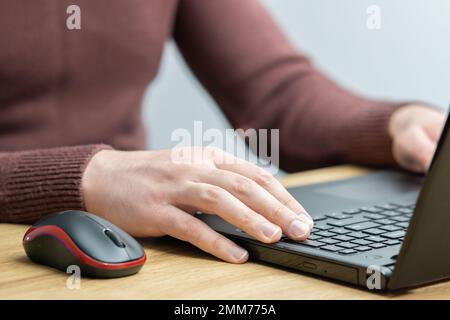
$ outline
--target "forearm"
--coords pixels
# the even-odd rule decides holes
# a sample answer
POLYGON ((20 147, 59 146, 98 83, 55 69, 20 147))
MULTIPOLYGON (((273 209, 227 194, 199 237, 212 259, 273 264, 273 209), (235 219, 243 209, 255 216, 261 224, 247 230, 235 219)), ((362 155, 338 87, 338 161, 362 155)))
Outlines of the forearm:
POLYGON ((80 188, 82 175, 85 167, 93 155, 100 150, 111 147, 104 145, 84 145, 86 146, 65 147, 15 152, 0 152, 0 222, 30 223, 49 213, 71 209, 84 209, 83 197, 80 188))
POLYGON ((190 66, 221 107, 234 126, 244 128, 280 128, 280 164, 283 169, 291 171, 345 162, 380 165, 393 164, 387 123, 391 114, 400 104, 377 102, 359 97, 340 87, 317 70, 304 55, 297 53, 258 1, 201 1, 181 1, 175 34, 179 46, 190 66))
POLYGON ((264 113, 259 112, 259 116, 248 117, 246 121, 239 124, 245 127, 266 128, 280 128, 280 165, 284 170, 292 171, 342 163, 351 163, 382 166, 394 164, 391 149, 392 143, 388 128, 392 113, 405 104, 371 100, 353 94, 339 86, 311 66, 307 68, 301 66, 302 61, 296 63, 292 62, 292 69, 283 76, 290 79, 289 84, 278 90, 268 97, 258 102, 259 107, 264 109, 264 113))

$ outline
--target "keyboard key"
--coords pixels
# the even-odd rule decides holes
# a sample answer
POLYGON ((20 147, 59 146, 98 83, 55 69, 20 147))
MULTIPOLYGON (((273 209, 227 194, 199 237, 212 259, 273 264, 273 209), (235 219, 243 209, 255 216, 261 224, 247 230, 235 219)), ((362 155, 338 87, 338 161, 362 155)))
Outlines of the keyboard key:
POLYGON ((348 236, 359 239, 359 238, 363 238, 367 237, 367 234, 365 234, 361 232, 353 232, 349 234, 348 235, 348 236))
POLYGON ((364 246, 371 244, 372 242, 362 239, 355 239, 357 240, 353 240, 352 243, 359 245, 364 246))
POLYGON ((351 218, 351 215, 341 214, 343 213, 332 212, 334 213, 329 213, 325 215, 327 217, 340 220, 345 219, 351 218))
POLYGON ((335 236, 336 234, 326 231, 319 231, 321 232, 317 232, 316 235, 323 237, 328 238, 335 236))
POLYGON ((391 239, 398 239, 404 237, 406 233, 404 230, 398 230, 400 231, 396 231, 388 233, 383 234, 382 237, 388 238, 391 239))
POLYGON ((372 236, 365 238, 368 242, 369 241, 378 243, 380 242, 384 242, 386 239, 379 236, 372 236))
POLYGON ((398 208, 398 206, 396 205, 389 204, 386 204, 382 205, 377 205, 374 207, 380 208, 384 210, 392 210, 398 208))
POLYGON ((311 235, 307 238, 310 240, 314 240, 321 239, 322 237, 315 234, 309 234, 311 235))
POLYGON ((383 209, 376 207, 361 207, 363 208, 359 208, 363 211, 371 213, 378 213, 383 211, 383 209))
POLYGON ((385 216, 375 213, 368 213, 364 215, 364 217, 372 220, 381 219, 385 218, 385 216))
POLYGON ((290 239, 288 239, 284 241, 286 242, 291 243, 302 245, 315 248, 320 247, 325 245, 326 244, 318 241, 310 240, 301 241, 297 241, 290 239))
POLYGON ((399 217, 394 217, 391 219, 399 222, 409 222, 410 218, 401 216, 397 216, 399 217))
POLYGON ((336 227, 343 227, 349 225, 361 223, 369 220, 365 219, 367 218, 359 217, 352 217, 351 219, 339 220, 332 221, 328 222, 328 224, 336 227))
POLYGON ((336 244, 337 246, 348 249, 351 249, 358 246, 358 244, 356 244, 348 242, 344 242, 336 244))
POLYGON ((395 220, 389 219, 379 219, 381 220, 376 220, 376 224, 377 223, 385 225, 389 225, 397 223, 396 222, 395 220))
POLYGON ((344 210, 343 213, 346 214, 352 215, 356 214, 361 213, 361 210, 357 209, 350 209, 348 210, 344 210))
POLYGON ((352 249, 347 249, 339 251, 340 254, 352 254, 357 253, 357 251, 352 249))
MULTIPOLYGON (((385 231, 387 230, 381 230, 382 227, 378 228, 375 228, 369 229, 362 231, 365 233, 367 233, 371 235, 379 235, 387 232, 385 231)), ((389 231, 388 229, 387 231, 389 231)))
POLYGON ((313 220, 313 221, 318 222, 316 221, 321 221, 327 219, 325 216, 319 215, 311 215, 311 216, 313 220))
POLYGON ((347 228, 354 231, 361 231, 367 229, 374 228, 378 226, 380 226, 376 223, 372 222, 362 222, 364 223, 360 223, 347 226, 345 227, 347 228))
POLYGON ((329 231, 340 235, 347 234, 351 232, 351 231, 348 230, 343 228, 333 228, 335 229, 330 229, 329 231))
POLYGON ((332 238, 322 238, 320 241, 326 244, 331 245, 338 243, 339 243, 339 240, 336 240, 332 238))
MULTIPOLYGON (((349 241, 354 240, 354 238, 346 235, 340 235, 333 238, 334 239, 335 239, 339 241, 349 241)), ((384 238, 383 240, 385 240, 384 238)))
POLYGON ((385 226, 381 226, 380 229, 381 229, 392 232, 393 231, 401 230, 402 228, 398 226, 394 225, 383 225, 385 226))
POLYGON ((399 222, 401 223, 396 223, 397 226, 404 228, 408 228, 409 224, 409 222, 399 222))
POLYGON ((326 245, 328 246, 324 246, 320 248, 320 249, 328 251, 335 252, 342 250, 343 249, 339 247, 334 245, 326 245))
POLYGON ((366 251, 372 250, 372 248, 368 246, 361 246, 354 248, 354 249, 361 252, 366 251))
POLYGON ((299 244, 307 246, 317 248, 315 247, 320 247, 325 245, 326 244, 318 241, 310 240, 306 240, 302 242, 298 242, 299 244))
POLYGON ((400 244, 402 242, 395 240, 388 240, 384 241, 384 244, 388 245, 388 246, 400 244))
POLYGON ((399 208, 394 211, 400 212, 404 214, 410 214, 414 211, 412 209, 408 208, 399 208))
POLYGON ((371 247, 375 249, 382 248, 386 246, 385 244, 381 243, 373 243, 369 245, 371 247))
POLYGON ((392 217, 401 215, 401 213, 396 211, 383 211, 381 212, 380 213, 380 214, 385 216, 388 217, 392 217))
POLYGON ((321 225, 318 224, 314 225, 314 229, 320 230, 323 231, 328 230, 334 228, 331 226, 325 225, 321 225))

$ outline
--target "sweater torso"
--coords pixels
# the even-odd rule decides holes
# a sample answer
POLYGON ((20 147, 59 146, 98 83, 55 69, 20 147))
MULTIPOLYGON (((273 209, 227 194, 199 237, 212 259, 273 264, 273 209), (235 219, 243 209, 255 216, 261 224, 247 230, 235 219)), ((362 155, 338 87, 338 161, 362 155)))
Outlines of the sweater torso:
POLYGON ((124 1, 112 0, 81 0, 77 1, 55 0, 40 1, 11 1, 0 10, 0 150, 9 151, 61 146, 77 145, 102 142, 124 150, 142 148, 145 144, 145 134, 141 120, 141 100, 149 83, 155 78, 165 42, 171 35, 177 4, 177 0, 130 0, 124 1), (66 12, 68 6, 75 3, 81 8, 81 30, 68 30, 65 20, 71 15, 66 12))

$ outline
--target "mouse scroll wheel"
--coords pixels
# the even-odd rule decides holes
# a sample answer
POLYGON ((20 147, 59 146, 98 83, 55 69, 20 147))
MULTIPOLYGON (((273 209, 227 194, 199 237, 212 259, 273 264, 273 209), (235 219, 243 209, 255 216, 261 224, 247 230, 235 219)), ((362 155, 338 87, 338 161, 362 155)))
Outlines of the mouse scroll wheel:
POLYGON ((124 242, 111 230, 109 229, 105 229, 104 231, 105 235, 111 239, 117 247, 123 248, 126 246, 124 242))

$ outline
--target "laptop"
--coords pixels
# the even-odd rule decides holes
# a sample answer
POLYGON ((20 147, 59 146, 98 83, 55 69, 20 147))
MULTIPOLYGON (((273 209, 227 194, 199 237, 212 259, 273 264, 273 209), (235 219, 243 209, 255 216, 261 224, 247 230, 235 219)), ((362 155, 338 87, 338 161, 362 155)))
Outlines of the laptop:
POLYGON ((200 218, 213 228, 247 249, 251 259, 289 268, 373 290, 399 290, 444 280, 450 278, 450 122, 448 118, 426 177, 395 170, 383 170, 356 178, 287 189, 302 204, 315 220, 315 225, 308 240, 300 243, 283 236, 279 242, 272 244, 263 244, 215 215, 199 214, 200 218))

